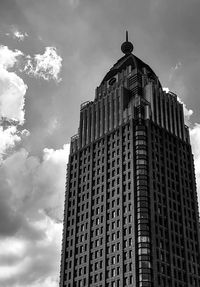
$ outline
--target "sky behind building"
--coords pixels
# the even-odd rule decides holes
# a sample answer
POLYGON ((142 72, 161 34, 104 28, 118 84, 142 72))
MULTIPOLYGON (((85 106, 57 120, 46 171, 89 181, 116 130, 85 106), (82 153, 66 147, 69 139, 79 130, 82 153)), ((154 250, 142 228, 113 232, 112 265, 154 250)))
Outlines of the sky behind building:
POLYGON ((0 286, 56 287, 58 280, 61 244, 62 221, 66 165, 69 148, 69 138, 77 132, 79 117, 79 109, 82 102, 94 99, 94 92, 105 74, 121 56, 120 46, 125 38, 125 30, 129 29, 129 37, 135 48, 133 52, 151 67, 158 76, 163 86, 178 94, 181 101, 185 103, 185 111, 187 122, 191 130, 191 137, 196 167, 197 182, 200 186, 200 118, 199 114, 200 100, 199 76, 200 72, 199 1, 172 0, 138 0, 134 1, 104 0, 100 1, 94 0, 45 0, 41 1, 25 0, 1 0, 0 7, 0 114, 1 119, 0 134, 0 251, 0 286))

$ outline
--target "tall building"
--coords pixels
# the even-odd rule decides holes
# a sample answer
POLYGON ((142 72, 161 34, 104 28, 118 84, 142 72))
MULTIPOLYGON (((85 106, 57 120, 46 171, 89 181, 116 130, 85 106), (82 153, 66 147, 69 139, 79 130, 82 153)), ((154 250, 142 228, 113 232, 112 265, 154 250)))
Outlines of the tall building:
POLYGON ((184 122, 183 107, 173 92, 165 93, 158 78, 149 66, 132 54, 133 46, 128 40, 128 33, 125 40, 121 47, 124 56, 118 60, 106 75, 97 89, 94 101, 83 103, 80 109, 80 123, 77 135, 71 137, 71 149, 68 163, 64 220, 60 286, 65 287, 195 287, 200 287, 200 251, 199 220, 193 158, 188 129, 184 122))

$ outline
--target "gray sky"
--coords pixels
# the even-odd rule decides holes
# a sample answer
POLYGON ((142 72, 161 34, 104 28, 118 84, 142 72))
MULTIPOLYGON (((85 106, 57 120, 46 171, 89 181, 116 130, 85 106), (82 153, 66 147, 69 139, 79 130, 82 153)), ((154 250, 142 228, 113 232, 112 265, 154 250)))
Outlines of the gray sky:
POLYGON ((58 281, 61 243, 63 202, 64 198, 65 173, 70 137, 76 133, 78 128, 80 103, 94 99, 95 88, 99 85, 103 77, 112 66, 122 55, 120 47, 125 37, 125 29, 129 30, 129 38, 133 43, 135 48, 133 53, 147 63, 157 74, 163 86, 176 93, 185 104, 187 122, 190 127, 196 167, 197 182, 200 186, 200 84, 200 36, 199 32, 200 22, 199 14, 200 4, 199 0, 134 0, 55 0, 0 0, 0 117, 4 117, 0 131, 0 286, 5 287, 29 286, 34 287, 58 287, 58 281))

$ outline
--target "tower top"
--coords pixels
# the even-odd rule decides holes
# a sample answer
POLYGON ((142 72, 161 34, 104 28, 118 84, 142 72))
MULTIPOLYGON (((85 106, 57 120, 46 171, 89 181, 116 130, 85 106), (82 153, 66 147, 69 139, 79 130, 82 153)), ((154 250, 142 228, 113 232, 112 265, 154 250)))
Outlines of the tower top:
POLYGON ((131 54, 132 50, 133 52, 133 48, 134 48, 132 43, 128 41, 128 31, 126 31, 126 41, 122 43, 121 47, 121 51, 126 55, 131 54))

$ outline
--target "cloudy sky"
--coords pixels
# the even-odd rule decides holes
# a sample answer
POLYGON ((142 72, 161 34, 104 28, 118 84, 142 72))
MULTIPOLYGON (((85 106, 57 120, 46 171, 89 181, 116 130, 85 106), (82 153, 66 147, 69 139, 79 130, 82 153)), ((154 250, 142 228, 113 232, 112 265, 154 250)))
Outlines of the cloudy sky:
POLYGON ((125 30, 129 29, 129 37, 135 45, 134 53, 153 68, 163 86, 178 94, 185 107, 186 119, 190 129, 196 168, 197 183, 200 187, 200 57, 200 36, 199 32, 200 20, 199 14, 200 8, 199 0, 96 0, 0 0, 0 175, 0 287, 58 287, 62 226, 62 221, 66 163, 68 158, 70 137, 77 133, 79 118, 79 109, 81 102, 94 99, 94 90, 110 67, 122 56, 120 46, 125 37, 125 30))

